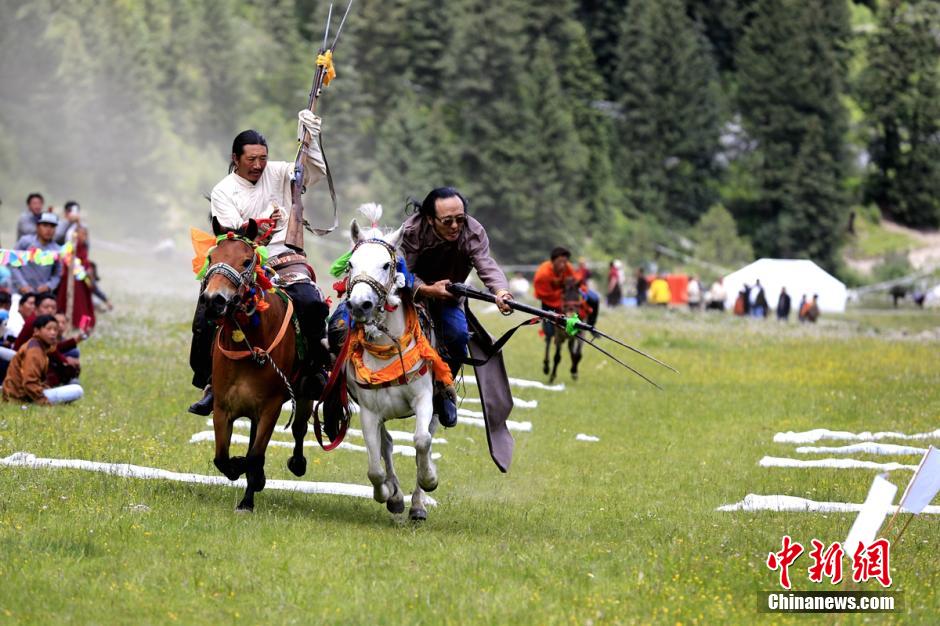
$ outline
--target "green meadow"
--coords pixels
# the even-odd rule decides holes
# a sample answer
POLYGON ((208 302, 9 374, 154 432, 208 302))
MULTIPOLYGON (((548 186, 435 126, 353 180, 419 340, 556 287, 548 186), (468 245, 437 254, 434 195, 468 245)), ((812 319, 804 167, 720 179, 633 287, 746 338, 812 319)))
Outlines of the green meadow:
MULTIPOLYGON (((538 408, 515 408, 512 419, 532 422, 532 432, 517 432, 512 471, 502 475, 488 457, 484 430, 466 424, 440 432, 437 503, 421 526, 395 518, 373 500, 267 490, 257 495, 254 514, 235 514, 242 489, 116 477, 88 471, 0 467, 0 623, 196 624, 443 624, 790 623, 808 618, 758 613, 758 593, 780 588, 764 562, 786 533, 801 543, 844 541, 855 514, 715 511, 750 494, 781 494, 834 502, 863 502, 876 470, 761 468, 762 456, 817 458, 772 441, 777 431, 830 430, 924 432, 940 427, 939 313, 926 311, 826 316, 813 327, 676 311, 607 310, 598 326, 678 368, 678 376, 619 348, 614 352, 661 384, 662 392, 587 348, 579 381, 572 382, 563 363, 564 392, 513 388, 516 397, 538 401, 538 408), (579 432, 600 438, 597 442, 575 441, 579 432)), ((175 270, 149 282, 106 269, 104 286, 114 292, 116 311, 103 316, 96 337, 82 345, 84 400, 58 409, 0 405, 0 458, 24 451, 40 457, 122 463, 215 476, 212 443, 189 443, 190 436, 209 427, 184 409, 198 396, 188 382, 189 323, 196 286, 175 270)), ((916 518, 891 553, 892 590, 903 592, 903 610, 884 615, 817 616, 816 622, 936 623, 940 569, 936 556, 940 517, 916 518)), ((364 452, 308 450, 307 480, 368 484, 364 452)), ((542 342, 535 328, 521 330, 505 349, 510 376, 541 381, 542 342)), ((806 554, 790 570, 795 590, 882 589, 878 583, 819 585, 808 581, 806 554)), ((268 479, 295 479, 286 468, 289 448, 268 448, 268 479)), ((404 488, 414 486, 414 459, 395 456, 404 488)), ((482 313, 494 334, 522 318, 482 313)), ((852 458, 917 465, 919 458, 853 454, 852 458)), ((889 478, 903 489, 912 472, 894 471, 889 478)), ((391 427, 408 431, 407 419, 391 427)))

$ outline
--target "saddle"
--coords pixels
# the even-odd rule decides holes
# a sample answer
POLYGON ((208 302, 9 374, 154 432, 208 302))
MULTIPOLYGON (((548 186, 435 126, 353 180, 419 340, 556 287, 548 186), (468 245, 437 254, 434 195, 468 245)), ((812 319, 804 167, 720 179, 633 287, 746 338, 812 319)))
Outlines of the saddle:
POLYGON ((268 266, 278 275, 277 282, 280 286, 286 286, 298 283, 308 283, 315 284, 316 279, 316 275, 313 269, 307 262, 306 255, 292 252, 286 252, 270 259, 268 266))

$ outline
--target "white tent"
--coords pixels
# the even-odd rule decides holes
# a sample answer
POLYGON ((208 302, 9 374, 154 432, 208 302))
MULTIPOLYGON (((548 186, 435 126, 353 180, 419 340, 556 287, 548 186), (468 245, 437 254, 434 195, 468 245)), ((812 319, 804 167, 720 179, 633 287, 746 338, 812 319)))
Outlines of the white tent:
POLYGON ((939 284, 926 291, 924 305, 925 307, 934 308, 940 307, 940 284, 939 284))
POLYGON ((799 303, 804 293, 809 300, 817 293, 819 309, 823 312, 844 312, 847 298, 847 290, 844 284, 810 260, 798 260, 762 258, 724 277, 723 282, 727 295, 726 308, 733 308, 735 300, 743 285, 753 286, 758 279, 764 288, 767 301, 771 311, 775 310, 780 291, 783 286, 791 298, 791 314, 798 312, 799 303))

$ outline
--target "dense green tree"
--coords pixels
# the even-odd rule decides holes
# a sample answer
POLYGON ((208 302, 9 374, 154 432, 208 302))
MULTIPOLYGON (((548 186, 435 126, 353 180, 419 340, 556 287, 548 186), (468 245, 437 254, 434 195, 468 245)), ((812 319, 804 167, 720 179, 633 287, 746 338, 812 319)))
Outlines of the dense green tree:
POLYGON ((592 239, 603 244, 612 244, 612 231, 616 229, 617 216, 625 212, 625 201, 616 184, 611 160, 613 124, 611 118, 600 109, 605 96, 604 80, 597 68, 588 35, 582 22, 575 18, 576 0, 558 0, 548 3, 529 5, 526 16, 529 34, 533 41, 545 44, 544 54, 555 58, 555 67, 563 96, 548 105, 571 114, 579 143, 562 149, 570 150, 577 161, 584 163, 584 167, 568 184, 578 202, 574 210, 586 210, 585 229, 592 239), (578 154, 582 148, 588 152, 584 161, 578 154))
POLYGON ((723 72, 733 71, 735 67, 735 55, 748 22, 753 15, 753 9, 757 0, 686 0, 687 10, 690 16, 702 25, 704 33, 709 41, 719 69, 723 72))
POLYGON ((697 222, 691 232, 696 244, 695 256, 701 260, 727 268, 735 268, 753 260, 754 256, 752 247, 748 241, 739 235, 735 221, 730 212, 720 204, 715 204, 697 222))
POLYGON ((377 199, 389 209, 389 215, 398 215, 400 208, 409 196, 421 200, 430 189, 446 185, 462 187, 458 171, 452 165, 456 159, 456 139, 446 124, 441 105, 427 104, 413 92, 407 92, 398 99, 394 108, 379 130, 377 141, 376 166, 369 184, 377 199))
POLYGON ((883 7, 878 31, 869 40, 867 68, 860 75, 857 92, 866 117, 871 163, 865 186, 866 200, 876 203, 884 214, 907 225, 937 227, 940 223, 940 91, 940 40, 936 37, 940 26, 940 10, 935 3, 899 2, 883 7))
POLYGON ((618 86, 622 117, 619 121, 619 165, 628 196, 639 211, 649 213, 666 222, 692 223, 712 204, 716 196, 713 182, 718 173, 714 165, 720 129, 720 96, 714 63, 707 51, 707 44, 679 0, 635 0, 629 7, 625 20, 620 52, 618 86))
POLYGON ((742 219, 739 224, 752 236, 757 253, 770 256, 810 256, 830 268, 835 266, 847 208, 843 185, 846 163, 844 141, 847 126, 846 113, 841 100, 845 90, 845 64, 844 41, 848 34, 848 9, 845 3, 806 3, 796 0, 760 0, 758 12, 747 31, 738 54, 738 101, 746 133, 756 144, 756 150, 748 162, 752 164, 755 184, 751 199, 733 205, 742 219), (804 185, 800 177, 813 175, 811 183, 804 185), (779 49, 786 54, 770 53, 779 49))
POLYGON ((608 100, 617 100, 616 83, 617 62, 620 54, 621 23, 629 0, 579 0, 577 14, 584 25, 590 41, 598 69, 604 80, 605 93, 608 100))

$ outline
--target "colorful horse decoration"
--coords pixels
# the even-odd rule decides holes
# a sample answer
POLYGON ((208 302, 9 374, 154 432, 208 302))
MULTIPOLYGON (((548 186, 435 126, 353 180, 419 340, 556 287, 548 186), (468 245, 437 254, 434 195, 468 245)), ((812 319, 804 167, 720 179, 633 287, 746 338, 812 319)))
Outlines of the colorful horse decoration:
POLYGON ((294 390, 305 388, 296 381, 303 343, 291 301, 285 293, 273 285, 265 267, 267 251, 255 243, 259 225, 252 219, 241 231, 226 231, 213 219, 216 244, 208 253, 202 272, 205 288, 200 296, 206 304, 207 316, 219 325, 213 350, 212 369, 214 394, 213 417, 216 449, 214 463, 221 473, 233 481, 245 473, 247 481, 246 493, 236 509, 243 511, 253 511, 255 493, 263 490, 266 480, 264 470, 265 452, 285 401, 294 400, 296 416, 292 425, 295 446, 287 467, 298 477, 306 472, 306 460, 303 455, 303 441, 314 398, 294 397, 294 390), (247 416, 251 422, 248 450, 246 457, 229 457, 229 451, 234 419, 247 416))
MULTIPOLYGON (((543 364, 543 372, 549 375, 549 383, 553 383, 556 379, 558 367, 560 363, 562 346, 567 345, 572 364, 570 370, 572 379, 577 380, 579 363, 582 357, 583 344, 580 338, 580 330, 569 333, 562 329, 557 328, 550 322, 545 321, 542 326, 545 333, 545 352, 543 364), (556 347, 551 370, 549 366, 549 357, 552 344, 556 347)), ((581 320, 587 320, 592 310, 584 297, 577 280, 569 276, 565 281, 563 291, 563 304, 560 312, 566 318, 576 317, 581 320)))
POLYGON ((372 222, 372 228, 363 231, 355 219, 351 224, 352 253, 339 260, 347 276, 345 288, 346 305, 352 324, 324 393, 327 404, 333 394, 342 393, 335 385, 344 383, 359 404, 361 425, 368 454, 368 476, 374 488, 374 498, 395 515, 404 512, 404 496, 393 463, 393 441, 385 426, 387 420, 415 416, 414 444, 416 449, 417 485, 412 495, 409 515, 412 520, 424 520, 427 516, 424 494, 437 488, 438 478, 431 452, 432 436, 438 425, 431 406, 435 379, 453 392, 451 372, 423 331, 409 293, 405 288, 407 271, 398 253, 402 229, 386 235, 376 226, 381 216, 382 206, 370 204, 359 209, 372 222))

